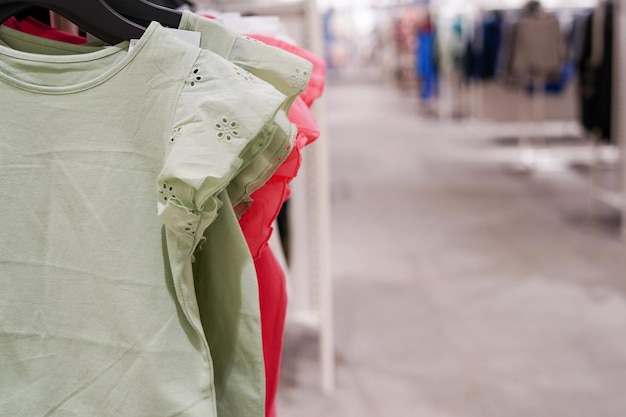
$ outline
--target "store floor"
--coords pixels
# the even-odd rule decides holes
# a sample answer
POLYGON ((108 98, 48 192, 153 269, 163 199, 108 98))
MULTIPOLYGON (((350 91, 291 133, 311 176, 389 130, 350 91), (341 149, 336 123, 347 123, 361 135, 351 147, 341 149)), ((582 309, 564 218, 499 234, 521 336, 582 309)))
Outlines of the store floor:
MULTIPOLYGON (((421 116, 414 98, 382 84, 330 85, 327 92, 332 161, 333 268, 335 299, 337 386, 333 396, 321 394, 315 337, 308 332, 292 326, 288 330, 279 400, 279 417, 625 417, 626 409, 626 244, 619 242, 617 214, 600 206, 590 216, 587 186, 584 177, 569 169, 520 176, 508 168, 518 154, 506 139, 518 133, 509 126, 444 121, 421 116)), ((576 141, 553 148, 553 154, 588 151, 576 141)))

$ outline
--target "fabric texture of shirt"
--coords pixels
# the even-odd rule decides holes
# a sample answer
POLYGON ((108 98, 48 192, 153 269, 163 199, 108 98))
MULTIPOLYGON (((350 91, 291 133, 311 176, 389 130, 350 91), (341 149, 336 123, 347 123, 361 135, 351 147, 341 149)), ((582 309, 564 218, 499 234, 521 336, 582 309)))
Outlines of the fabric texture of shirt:
MULTIPOLYGON (((4 46, 0 46, 1 135, 0 174, 5 192, 13 197, 0 203, 5 220, 1 226, 0 277, 4 290, 0 296, 0 397, 3 413, 14 416, 50 415, 111 416, 216 416, 219 408, 215 390, 224 383, 213 368, 230 366, 213 357, 199 315, 192 260, 223 201, 218 197, 237 174, 251 149, 264 147, 275 128, 273 120, 288 98, 256 77, 250 81, 238 75, 232 65, 214 53, 185 44, 153 22, 130 53, 127 43, 84 51, 86 46, 65 45, 39 38, 27 42, 24 34, 8 36, 9 28, 1 28, 4 46)), ((263 416, 264 386, 245 382, 231 415, 263 416)), ((250 347, 246 361, 248 373, 264 379, 260 340, 253 329, 241 336, 250 339, 239 342, 250 347)), ((248 286, 245 311, 258 319, 257 286, 248 286)), ((236 268, 252 268, 241 253, 236 268)))

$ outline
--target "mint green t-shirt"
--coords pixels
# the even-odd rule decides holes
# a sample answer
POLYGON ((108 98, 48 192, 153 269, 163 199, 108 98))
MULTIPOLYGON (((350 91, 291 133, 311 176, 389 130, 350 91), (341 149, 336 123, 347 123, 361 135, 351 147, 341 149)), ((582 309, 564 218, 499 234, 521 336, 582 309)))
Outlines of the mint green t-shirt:
MULTIPOLYGON (((126 43, 77 54, 68 46, 66 53, 51 55, 16 50, 0 45, 0 148, 0 180, 6 197, 0 204, 4 220, 0 227, 0 358, 0 402, 3 414, 14 416, 217 416, 214 364, 200 317, 193 275, 192 259, 221 203, 218 196, 242 167, 243 158, 253 147, 266 148, 277 111, 284 106, 286 96, 266 83, 248 83, 226 60, 178 40, 154 22, 130 53, 126 43)), ((262 416, 263 391, 244 397, 251 415, 262 416)), ((250 268, 244 256, 239 267, 250 268)), ((252 364, 259 362, 252 352, 252 364)))

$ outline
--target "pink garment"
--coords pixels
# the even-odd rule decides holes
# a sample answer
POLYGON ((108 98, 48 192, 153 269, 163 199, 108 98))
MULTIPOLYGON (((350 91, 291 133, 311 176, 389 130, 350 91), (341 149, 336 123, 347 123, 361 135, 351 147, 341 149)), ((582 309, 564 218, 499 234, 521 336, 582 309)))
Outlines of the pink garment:
POLYGON ((280 368, 287 303, 286 282, 284 272, 275 257, 272 251, 268 249, 263 251, 254 261, 259 287, 259 301, 261 316, 262 341, 265 367, 266 395, 265 416, 270 417, 276 416, 276 409, 275 400, 279 382, 280 368))
POLYGON ((14 17, 12 17, 4 22, 5 25, 15 30, 44 38, 55 40, 78 45, 86 43, 86 38, 67 33, 53 28, 31 17, 28 17, 21 21, 19 21, 14 17))
POLYGON ((268 244, 272 231, 272 225, 284 203, 290 194, 288 185, 298 173, 302 159, 301 152, 302 148, 316 140, 320 134, 317 123, 309 108, 315 99, 319 98, 323 91, 326 67, 322 59, 302 49, 288 43, 264 36, 253 35, 252 37, 262 41, 267 44, 279 47, 313 62, 313 73, 307 88, 294 102, 289 113, 289 120, 296 125, 298 130, 293 149, 266 184, 251 195, 253 203, 240 219, 240 224, 254 259, 259 287, 260 308, 266 380, 266 417, 276 417, 275 401, 278 387, 287 301, 285 274, 268 244))

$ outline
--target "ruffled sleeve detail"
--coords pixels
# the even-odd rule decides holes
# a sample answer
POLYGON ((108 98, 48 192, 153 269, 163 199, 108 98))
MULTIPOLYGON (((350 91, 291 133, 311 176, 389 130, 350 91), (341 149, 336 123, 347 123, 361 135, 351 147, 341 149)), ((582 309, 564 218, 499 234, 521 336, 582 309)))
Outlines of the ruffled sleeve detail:
POLYGON ((227 189, 239 217, 248 208, 252 201, 251 194, 263 186, 285 160, 293 148, 297 131, 295 125, 289 121, 288 113, 294 101, 307 87, 313 74, 313 65, 308 61, 274 46, 269 45, 247 36, 238 36, 230 54, 229 59, 240 68, 240 72, 244 78, 251 75, 256 76, 271 84, 285 95, 286 99, 274 122, 276 129, 268 146, 259 154, 245 163, 245 167, 241 172, 231 183, 227 189))
MULTIPOLYGON (((308 83, 303 90, 299 97, 310 107, 316 99, 322 95, 325 83, 326 73, 326 64, 323 58, 311 52, 290 43, 273 38, 260 35, 252 35, 252 37, 269 45, 272 45, 282 50, 287 51, 293 56, 297 56, 309 63, 311 66, 308 83)), ((290 74, 291 79, 295 80, 299 78, 299 73, 290 74)))
POLYGON ((289 117, 296 125, 298 129, 298 134, 291 152, 265 185, 252 194, 253 203, 240 219, 240 223, 250 250, 255 260, 259 258, 270 237, 272 232, 272 224, 276 218, 284 201, 288 198, 290 192, 288 185, 297 174, 301 163, 301 152, 303 147, 316 140, 320 133, 317 123, 310 110, 299 97, 294 103, 290 111, 289 117))
POLYGON ((269 84, 257 79, 252 84, 238 76, 230 63, 210 51, 202 51, 184 81, 175 113, 171 132, 166 139, 168 143, 168 154, 157 182, 158 214, 167 228, 175 234, 195 240, 215 217, 219 203, 215 196, 224 189, 241 168, 243 157, 253 147, 265 148, 270 137, 265 131, 274 129, 273 122, 286 97, 269 84))
POLYGON ((239 36, 232 49, 229 60, 273 85, 282 93, 291 98, 287 103, 288 107, 294 99, 306 89, 313 72, 313 64, 307 60, 279 48, 267 44, 248 36, 239 36))

